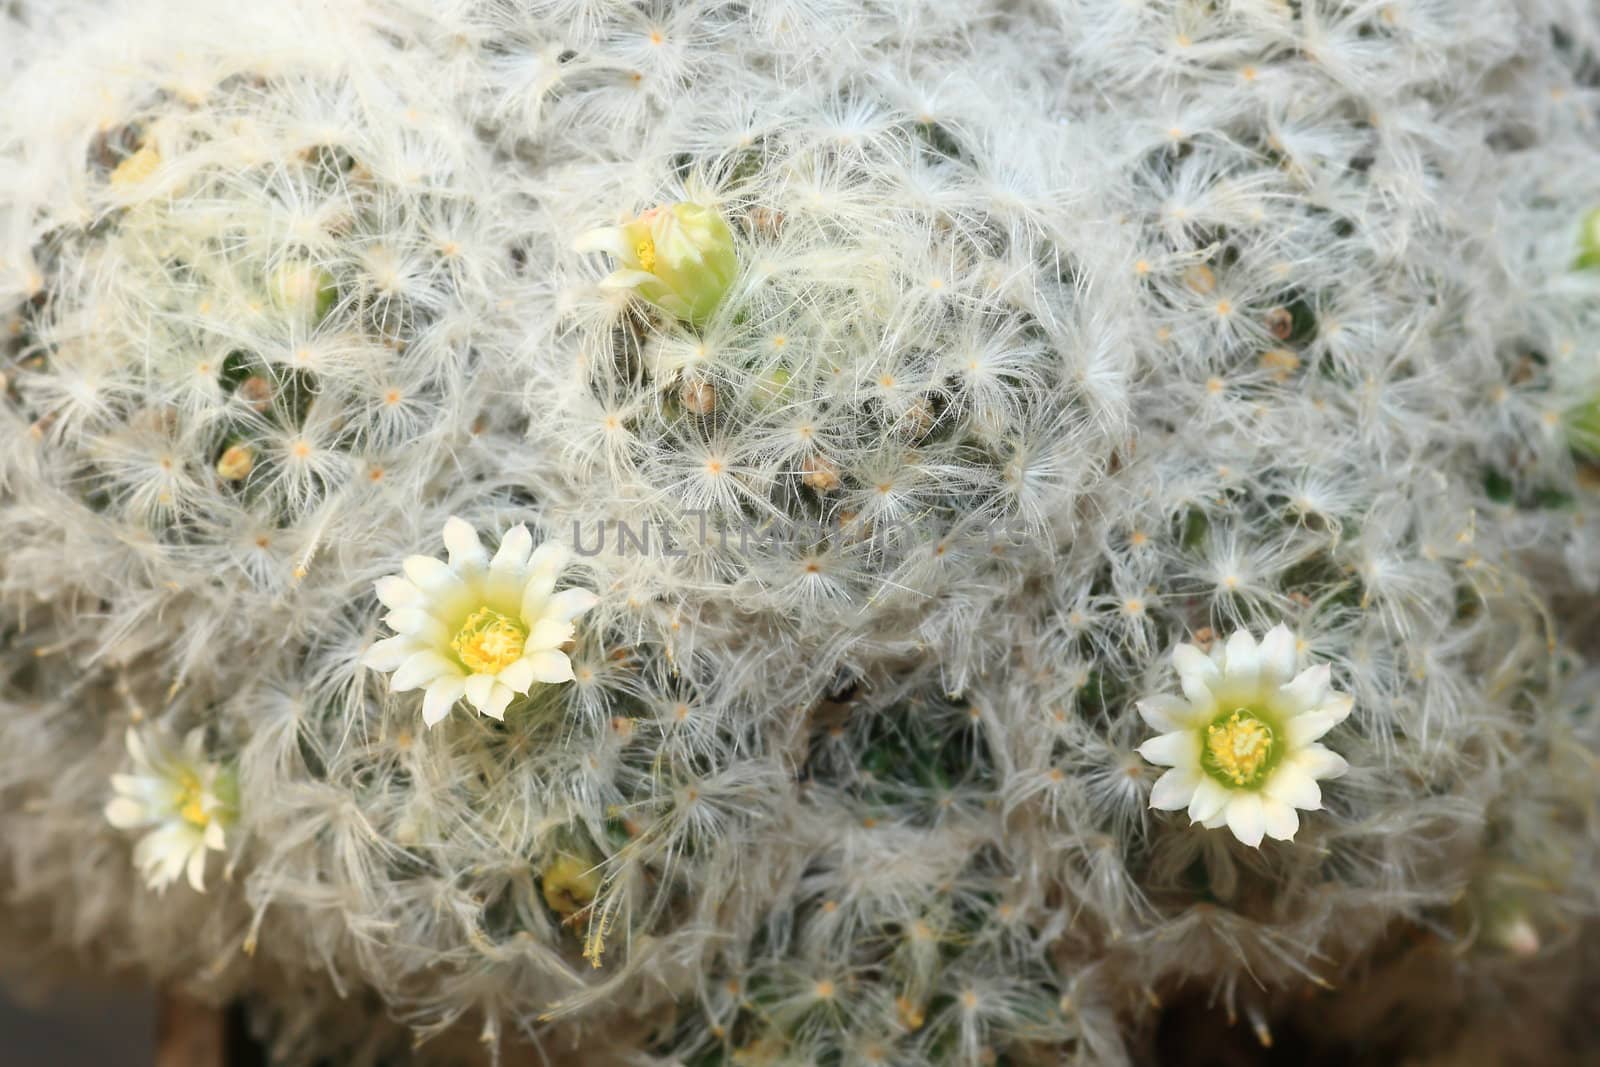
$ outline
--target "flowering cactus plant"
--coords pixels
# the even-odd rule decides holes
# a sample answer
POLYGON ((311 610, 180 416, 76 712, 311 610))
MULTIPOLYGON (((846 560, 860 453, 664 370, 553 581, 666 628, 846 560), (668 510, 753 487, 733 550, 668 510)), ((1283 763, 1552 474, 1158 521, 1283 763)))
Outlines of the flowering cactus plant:
POLYGON ((1505 1054, 1580 1064, 1600 902, 1597 417, 1600 13, 1569 0, 1143 2, 420 0, 222 5, 189 0, 17 0, 0 6, 0 623, 0 866, 6 970, 19 979, 76 967, 140 974, 205 1000, 245 1002, 276 1063, 972 1064, 1148 1064, 1222 1042, 1240 1018, 1260 1043, 1423 1064, 1505 1054))

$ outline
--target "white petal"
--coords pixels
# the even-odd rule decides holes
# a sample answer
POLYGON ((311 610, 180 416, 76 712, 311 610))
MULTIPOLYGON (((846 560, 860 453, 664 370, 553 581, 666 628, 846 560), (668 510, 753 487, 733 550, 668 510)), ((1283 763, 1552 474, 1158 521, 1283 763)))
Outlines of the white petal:
POLYGON ((430 728, 446 717, 464 692, 466 679, 459 676, 437 678, 427 688, 422 709, 422 714, 425 725, 430 728))
POLYGON ((402 634, 375 642, 362 658, 362 664, 371 669, 384 672, 393 671, 412 655, 424 647, 421 642, 410 636, 402 634))
POLYGON ((110 777, 113 788, 119 793, 134 797, 144 796, 148 795, 150 791, 148 787, 150 780, 141 776, 118 773, 113 773, 110 777))
POLYGON ((528 652, 556 649, 573 637, 574 627, 572 623, 558 621, 552 618, 544 617, 534 624, 525 643, 528 652))
POLYGON ((1245 629, 1234 633, 1227 641, 1225 653, 1225 674, 1229 684, 1241 687, 1254 685, 1260 674, 1261 662, 1258 645, 1252 634, 1245 629))
POLYGON ((495 679, 501 684, 520 694, 526 694, 529 688, 534 681, 534 668, 530 660, 523 658, 513 663, 499 672, 495 679))
POLYGON ((1221 811, 1229 801, 1232 793, 1208 775, 1202 774, 1197 783, 1188 808, 1190 820, 1203 822, 1221 811))
POLYGON ((559 573, 565 565, 569 557, 568 548, 559 542, 547 541, 536 550, 528 561, 528 570, 530 574, 552 574, 559 573))
POLYGON ((481 710, 485 715, 498 720, 503 720, 505 711, 515 694, 509 687, 496 683, 493 688, 487 703, 481 710))
POLYGON ((189 856, 187 864, 187 881, 196 892, 205 893, 204 876, 207 854, 204 849, 197 849, 189 856))
POLYGON ((1321 807, 1320 789, 1316 781, 1292 759, 1285 761, 1275 768, 1265 784, 1264 792, 1274 799, 1298 808, 1315 810, 1321 807))
POLYGON ((1295 753, 1290 760, 1314 779, 1332 779, 1344 775, 1348 769, 1348 764, 1344 758, 1328 749, 1319 743, 1312 743, 1295 753))
POLYGON ((656 275, 644 271, 631 269, 617 269, 599 282, 599 287, 605 289, 628 289, 660 281, 656 275))
POLYGON ((530 572, 522 592, 520 607, 520 616, 525 625, 532 626, 545 616, 546 611, 557 576, 557 572, 535 570, 530 572))
POLYGON ((119 829, 132 829, 146 824, 149 820, 149 814, 145 805, 127 796, 119 796, 110 801, 104 809, 106 819, 113 826, 119 829))
POLYGON ((134 728, 130 727, 125 732, 125 746, 130 756, 139 768, 149 768, 149 760, 142 739, 134 728))
POLYGON ((1208 682, 1220 677, 1220 671, 1216 663, 1196 646, 1180 642, 1173 650, 1172 659, 1175 668, 1181 677, 1188 675, 1195 675, 1208 682))
POLYGON ((400 634, 416 638, 418 642, 438 646, 446 645, 452 636, 442 623, 422 608, 409 607, 388 613, 384 619, 385 624, 400 634))
POLYGON ((403 566, 406 576, 425 593, 437 593, 454 587, 460 583, 460 578, 445 562, 429 556, 413 555, 405 559, 403 566))
POLYGON ((449 555, 449 566, 459 574, 470 574, 483 567, 487 561, 488 557, 473 526, 460 518, 452 516, 446 521, 443 531, 443 540, 449 555))
POLYGON ((1251 847, 1259 847, 1266 828, 1263 799, 1253 792, 1241 792, 1235 794, 1228 802, 1226 815, 1228 827, 1240 842, 1251 847))
POLYGON ((1293 806, 1269 797, 1263 798, 1262 807, 1266 835, 1276 840, 1291 841, 1299 828, 1299 819, 1293 806))
POLYGON ((424 649, 411 655, 391 676, 390 687, 393 692, 403 692, 427 685, 442 676, 460 676, 461 668, 433 649, 424 649))
POLYGON ((527 657, 526 661, 532 665, 534 680, 548 684, 557 684, 572 681, 574 676, 570 660, 565 654, 558 651, 542 651, 527 657))
POLYGON ((525 525, 519 524, 506 532, 490 564, 492 570, 504 572, 519 572, 526 566, 532 545, 532 538, 525 525))
POLYGON ((577 237, 572 246, 575 251, 584 254, 601 251, 609 253, 619 259, 629 259, 633 252, 626 235, 620 227, 603 227, 586 231, 577 237))
POLYGON ((1214 704, 1212 688, 1221 681, 1221 671, 1216 661, 1198 648, 1185 643, 1181 643, 1175 647, 1172 656, 1173 663, 1179 675, 1181 689, 1197 715, 1208 711, 1214 704))
POLYGON ((420 604, 423 595, 420 589, 406 578, 399 576, 388 576, 375 581, 375 591, 378 599, 385 607, 393 610, 420 604))
POLYGON ((1281 623, 1274 627, 1263 637, 1260 647, 1260 661, 1263 680, 1266 684, 1274 686, 1286 683, 1294 676, 1297 653, 1297 640, 1285 624, 1281 623))
POLYGON ((1135 706, 1141 717, 1150 728, 1161 733, 1176 731, 1185 727, 1191 706, 1185 700, 1169 695, 1161 695, 1137 701, 1135 706))
POLYGON ((1192 797, 1201 773, 1188 767, 1175 767, 1166 771, 1156 782, 1152 788, 1149 801, 1150 807, 1161 810, 1179 810, 1187 807, 1192 797))
POLYGON ((1288 709, 1292 711, 1301 711, 1319 706, 1323 701, 1329 685, 1330 669, 1327 664, 1317 664, 1302 671, 1291 681, 1280 688, 1279 692, 1288 709))
POLYGON ((469 701, 477 710, 482 711, 487 704, 491 695, 495 681, 494 676, 483 674, 475 674, 464 679, 464 694, 469 701))
POLYGON ((225 832, 221 822, 214 819, 207 824, 203 836, 203 842, 206 848, 217 851, 223 851, 226 846, 225 832))
POLYGON ((591 609, 599 601, 599 597, 590 590, 577 588, 563 590, 551 597, 544 608, 544 617, 557 619, 564 622, 569 622, 591 609))
POLYGON ((1151 763, 1166 766, 1198 767, 1200 757, 1200 742, 1198 733, 1191 730, 1181 730, 1161 735, 1146 741, 1138 748, 1138 753, 1151 763))
POLYGON ((1208 818, 1200 821, 1200 825, 1207 829, 1217 829, 1226 825, 1227 819, 1227 806, 1225 805, 1208 818))
POLYGON ((1331 698, 1319 708, 1293 716, 1285 726, 1291 748, 1297 749, 1316 741, 1349 716, 1353 707, 1353 699, 1347 696, 1339 695, 1331 698))

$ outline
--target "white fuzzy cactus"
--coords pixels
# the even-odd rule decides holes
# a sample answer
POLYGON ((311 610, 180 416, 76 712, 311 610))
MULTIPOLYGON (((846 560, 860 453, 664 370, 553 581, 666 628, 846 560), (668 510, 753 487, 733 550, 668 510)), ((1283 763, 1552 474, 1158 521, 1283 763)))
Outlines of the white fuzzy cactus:
POLYGON ((539 0, 238 4, 0 4, 0 166, 0 539, 0 822, 9 958, 127 967, 211 999, 245 997, 284 1062, 511 1062, 537 1045, 559 1062, 933 1064, 1151 1062, 1187 997, 1218 1030, 1241 1013, 1265 1042, 1284 1029, 1440 1062, 1463 1035, 1444 1025, 1381 1033, 1338 987, 1365 975, 1368 1010, 1441 1019, 1573 990, 1600 901, 1592 602, 1600 577, 1597 164, 1599 18, 1578 2, 767 0, 754 4, 539 0), (194 782, 129 764, 125 738, 187 737, 194 782), (1447 940, 1468 980, 1446 987, 1395 941, 1447 940), (158 821, 172 849, 138 844, 158 821))

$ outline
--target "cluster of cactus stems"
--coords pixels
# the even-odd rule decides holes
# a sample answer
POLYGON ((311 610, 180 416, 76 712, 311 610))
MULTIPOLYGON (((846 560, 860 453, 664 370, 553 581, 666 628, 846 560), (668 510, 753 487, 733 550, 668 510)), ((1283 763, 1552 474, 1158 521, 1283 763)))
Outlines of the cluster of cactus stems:
POLYGON ((1600 17, 1577 0, 1143 0, 683 0, 365 0, 347 5, 25 0, 0 5, 0 882, 0 943, 20 975, 129 971, 215 1001, 245 997, 281 1062, 839 1065, 1149 1063, 1186 1002, 1214 1024, 1439 1064, 1507 1037, 1490 1025, 1509 1003, 1548 1021, 1527 1041, 1560 1063, 1561 1005, 1592 989, 1600 892, 1600 645, 1600 17))

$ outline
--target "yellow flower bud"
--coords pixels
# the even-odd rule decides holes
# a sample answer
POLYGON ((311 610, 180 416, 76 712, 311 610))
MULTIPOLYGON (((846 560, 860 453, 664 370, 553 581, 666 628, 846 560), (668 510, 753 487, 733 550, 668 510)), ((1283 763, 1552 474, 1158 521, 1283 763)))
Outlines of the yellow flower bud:
POLYGON ((221 478, 228 481, 241 481, 249 475, 254 465, 254 452, 247 444, 236 444, 231 446, 223 453, 216 466, 216 471, 221 478))
POLYGON ((616 261, 616 269, 600 283, 606 288, 629 289, 667 313, 691 325, 703 325, 720 305, 738 271, 732 230, 714 210, 699 204, 683 202, 653 208, 621 226, 592 230, 582 235, 574 245, 578 252, 605 251, 616 261))
POLYGON ((127 186, 141 183, 153 175, 159 168, 162 161, 158 151, 153 145, 146 145, 123 160, 116 166, 110 177, 110 181, 113 186, 127 186))
POLYGON ((543 897, 551 910, 566 919, 587 909, 600 889, 601 875, 592 863, 567 855, 558 855, 543 871, 541 876, 543 897))

